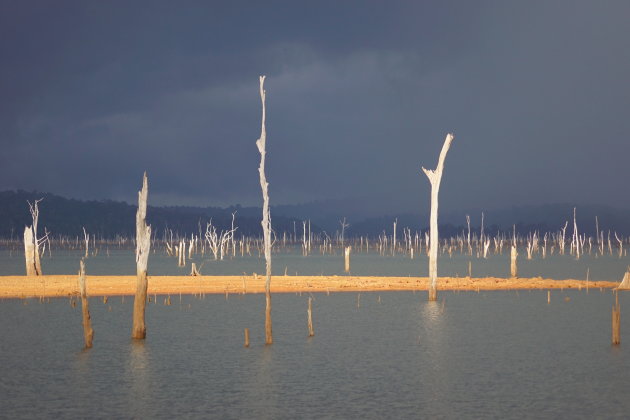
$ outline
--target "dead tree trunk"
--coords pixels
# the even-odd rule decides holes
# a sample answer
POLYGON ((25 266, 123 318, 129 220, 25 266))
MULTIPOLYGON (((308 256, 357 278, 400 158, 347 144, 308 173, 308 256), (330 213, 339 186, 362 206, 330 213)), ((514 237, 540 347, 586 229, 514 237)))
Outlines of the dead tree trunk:
POLYGON ((617 289, 624 290, 629 290, 630 288, 630 268, 629 268, 624 275, 624 276, 621 282, 617 288, 617 289))
POLYGON ((137 286, 134 303, 132 338, 137 339, 144 339, 146 336, 145 313, 148 285, 147 272, 148 260, 150 248, 151 227, 146 225, 146 215, 148 192, 148 181, 146 171, 143 177, 143 185, 141 190, 138 194, 138 208, 136 216, 136 252, 137 274, 137 286))
POLYGON ((200 276, 200 274, 197 268, 195 263, 191 263, 191 271, 190 276, 200 276))
POLYGON ((46 235, 43 240, 38 239, 37 234, 38 221, 39 213, 38 204, 41 199, 39 200, 35 200, 34 204, 28 202, 30 211, 32 218, 32 226, 25 226, 24 237, 26 273, 27 276, 38 276, 42 274, 39 250, 40 244, 46 237, 46 235))
POLYGON ((615 292, 615 303, 612 309, 612 345, 620 345, 620 307, 618 298, 618 294, 619 293, 615 292))
POLYGON ((312 318, 312 297, 309 297, 308 300, 307 318, 308 330, 308 334, 309 338, 314 336, 314 332, 312 318))
POLYGON ((35 256, 36 244, 34 238, 32 226, 26 226, 24 232, 25 263, 26 265, 26 276, 36 276, 42 274, 38 272, 37 267, 35 260, 35 256))
POLYGON ((430 277, 429 297, 429 301, 437 301, 437 262, 439 245, 438 222, 438 196, 443 170, 445 158, 453 139, 453 135, 449 133, 447 135, 438 159, 438 164, 435 170, 428 170, 422 167, 422 169, 429 179, 431 186, 431 200, 430 223, 429 279, 430 277))
POLYGON ((350 246, 346 247, 344 252, 345 256, 345 272, 350 272, 350 255, 352 247, 350 246))
POLYGON ((262 191, 263 201, 262 219, 261 223, 263 231, 264 247, 264 252, 266 264, 265 299, 266 299, 265 322, 265 344, 273 344, 272 331, 271 308, 272 308, 271 299, 270 287, 271 277, 271 225, 269 205, 268 184, 265 174, 266 140, 265 117, 266 119, 265 106, 265 99, 266 93, 264 89, 264 84, 265 76, 260 76, 259 80, 260 86, 260 93, 262 105, 262 116, 261 133, 260 137, 256 142, 257 147, 261 157, 259 169, 260 183, 262 191))
POLYGON ((183 267, 185 266, 185 239, 180 239, 180 244, 178 250, 178 266, 183 267))
POLYGON ((517 270, 517 255, 518 257, 517 247, 513 244, 511 247, 511 276, 512 278, 516 278, 518 273, 517 270))
POLYGON ((83 228, 84 237, 85 245, 85 253, 84 258, 88 258, 89 254, 89 233, 88 235, 84 226, 83 228))
POLYGON ((87 292, 85 272, 85 268, 83 258, 80 262, 79 281, 79 285, 80 293, 82 304, 82 316, 83 322, 84 336, 85 348, 91 348, 93 340, 94 332, 91 325, 91 318, 89 310, 89 305, 87 296, 87 292))

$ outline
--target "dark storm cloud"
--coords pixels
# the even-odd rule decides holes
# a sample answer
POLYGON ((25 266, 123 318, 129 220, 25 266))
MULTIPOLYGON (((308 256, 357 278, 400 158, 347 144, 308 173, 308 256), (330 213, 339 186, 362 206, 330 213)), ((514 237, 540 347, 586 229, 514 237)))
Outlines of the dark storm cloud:
POLYGON ((447 159, 441 196, 445 207, 494 207, 554 201, 630 205, 622 175, 630 147, 628 113, 630 105, 628 2, 325 2, 87 2, 2 2, 0 8, 0 138, 4 149, 0 159, 0 188, 39 189, 81 198, 119 198, 133 200, 143 169, 149 172, 154 204, 198 204, 259 203, 256 141, 260 128, 259 74, 268 74, 268 168, 272 200, 279 204, 348 196, 373 199, 374 206, 387 212, 427 206, 428 184, 419 166, 433 167, 447 130, 457 136, 447 159))

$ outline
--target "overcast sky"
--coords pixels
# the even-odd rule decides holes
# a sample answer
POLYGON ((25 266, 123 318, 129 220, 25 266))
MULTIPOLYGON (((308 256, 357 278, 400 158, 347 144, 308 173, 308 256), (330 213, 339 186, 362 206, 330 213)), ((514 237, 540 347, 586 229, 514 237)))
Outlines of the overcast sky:
POLYGON ((255 143, 260 133, 259 74, 267 75, 267 167, 272 205, 345 197, 370 200, 385 213, 428 207, 429 184, 420 167, 434 168, 447 131, 456 135, 447 159, 440 194, 442 208, 475 207, 487 209, 552 202, 596 203, 629 208, 630 130, 630 1, 618 1, 250 1, 0 1, 0 189, 40 190, 77 198, 135 200, 144 169, 149 173, 151 204, 258 205, 261 200, 257 169, 259 158, 255 143))

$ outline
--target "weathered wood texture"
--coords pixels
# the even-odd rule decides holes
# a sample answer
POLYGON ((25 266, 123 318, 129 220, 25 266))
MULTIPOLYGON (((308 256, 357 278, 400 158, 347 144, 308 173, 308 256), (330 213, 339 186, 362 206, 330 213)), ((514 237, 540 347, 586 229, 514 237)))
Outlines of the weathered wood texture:
POLYGON ((620 307, 618 299, 618 294, 619 293, 615 292, 615 303, 612 309, 612 345, 619 345, 621 340, 620 339, 620 307))
POLYGON ((435 170, 428 170, 422 167, 422 169, 430 181, 431 187, 430 231, 429 270, 429 275, 431 284, 429 291, 429 301, 433 301, 437 300, 437 279, 438 277, 437 264, 439 244, 438 221, 438 197, 441 181, 444 165, 444 161, 453 139, 453 135, 449 133, 446 137, 440 153, 437 166, 435 170))
POLYGON ((87 293, 87 289, 85 271, 85 267, 83 259, 80 261, 79 280, 79 289, 81 298, 82 306, 82 317, 84 334, 84 338, 85 348, 91 348, 93 343, 94 332, 91 325, 91 318, 89 310, 89 305, 87 293))
POLYGON ((37 270, 37 266, 35 256, 36 245, 35 244, 32 226, 26 226, 24 232, 24 244, 25 254, 26 276, 34 276, 42 274, 37 270))
POLYGON ((312 319, 312 297, 309 297, 308 300, 307 318, 308 320, 308 334, 309 338, 314 336, 314 331, 312 319))
POLYGON ((137 284, 134 302, 133 324, 132 331, 132 338, 137 339, 144 339, 146 335, 145 313, 148 285, 147 272, 148 260, 150 248, 151 227, 146 225, 146 215, 148 192, 148 181, 146 171, 143 177, 143 185, 138 194, 138 208, 136 216, 136 244, 137 284))
POLYGON ((266 117, 265 102, 266 93, 264 87, 265 76, 260 76, 259 80, 260 86, 260 94, 262 106, 262 116, 261 133, 260 137, 256 142, 257 147, 261 157, 259 169, 259 174, 263 200, 262 220, 261 223, 263 231, 264 247, 264 252, 266 264, 265 298, 266 302, 265 317, 265 344, 273 344, 272 330, 271 309, 272 309, 270 288, 271 276, 271 222, 269 204, 268 184, 265 173, 266 143, 266 134, 265 121, 266 117))
POLYGON ((516 246, 512 245, 511 248, 511 257, 510 255, 511 264, 510 268, 511 278, 515 278, 518 276, 517 261, 518 254, 516 246))
POLYGON ((25 226, 24 237, 25 257, 26 271, 26 275, 42 275, 39 247, 41 246, 37 236, 39 211, 38 203, 42 200, 35 200, 34 204, 28 202, 30 211, 32 218, 32 226, 25 226))
POLYGON ((627 271, 624 275, 624 276, 621 282, 618 287, 618 289, 622 290, 626 290, 630 289, 630 271, 627 271))

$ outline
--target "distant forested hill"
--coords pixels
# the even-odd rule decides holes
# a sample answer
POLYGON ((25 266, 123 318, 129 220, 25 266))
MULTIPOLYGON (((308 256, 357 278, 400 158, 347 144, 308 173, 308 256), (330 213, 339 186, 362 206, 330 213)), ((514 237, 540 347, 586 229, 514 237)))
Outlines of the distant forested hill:
MULTIPOLYGON (((31 223, 27 201, 44 198, 40 205, 40 228, 42 233, 45 228, 54 235, 82 235, 83 226, 90 233, 103 238, 111 238, 117 235, 135 236, 135 205, 109 200, 95 201, 85 201, 69 199, 48 193, 17 191, 0 192, 0 237, 22 237, 24 226, 31 223)), ((339 221, 346 217, 350 225, 346 232, 347 236, 366 236, 375 237, 383 233, 392 235, 394 219, 398 219, 397 236, 402 238, 404 228, 410 228, 413 235, 417 231, 426 231, 428 227, 428 215, 406 213, 394 215, 370 216, 369 212, 361 211, 364 203, 342 203, 337 207, 338 202, 314 202, 303 204, 272 207, 271 211, 273 227, 278 236, 295 231, 300 238, 302 231, 301 219, 311 219, 311 230, 316 233, 326 229, 328 236, 334 236, 340 228, 339 221)), ((498 231, 509 232, 515 224, 518 233, 557 231, 568 221, 569 225, 568 232, 572 232, 573 208, 577 207, 578 232, 594 235, 596 228, 595 219, 597 215, 600 231, 630 235, 630 210, 616 209, 604 206, 583 206, 566 203, 515 207, 504 209, 484 211, 485 233, 494 234, 498 231)), ((161 237, 167 228, 176 233, 188 235, 205 231, 206 222, 211 219, 219 229, 227 229, 231 225, 231 212, 236 212, 237 235, 260 235, 261 208, 243 207, 237 205, 228 208, 208 207, 149 207, 147 218, 157 236, 161 237)), ((461 233, 466 227, 466 214, 470 215, 472 231, 479 232, 482 210, 470 209, 453 212, 439 213, 440 235, 446 237, 461 233)))
MULTIPOLYGON (((112 238, 118 235, 134 236, 136 207, 127 203, 108 200, 96 201, 84 201, 66 198, 49 193, 29 192, 19 190, 0 192, 0 238, 21 237, 25 225, 31 225, 31 218, 27 201, 33 202, 38 199, 44 199, 39 203, 40 211, 39 229, 42 233, 45 228, 54 235, 63 235, 74 236, 83 234, 83 226, 89 233, 101 238, 112 238)), ((232 212, 236 212, 237 235, 259 235, 261 231, 260 219, 261 209, 245 208, 238 206, 228 208, 164 207, 148 207, 147 220, 159 238, 167 228, 175 233, 186 234, 205 232, 206 222, 212 219, 212 223, 219 229, 227 229, 231 226, 232 212)), ((273 226, 278 235, 285 231, 293 233, 294 219, 272 215, 273 226)))

